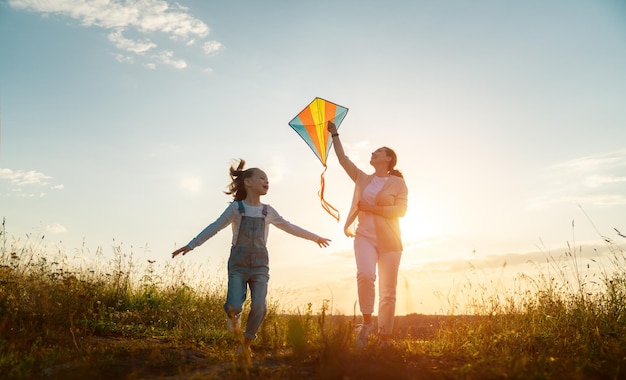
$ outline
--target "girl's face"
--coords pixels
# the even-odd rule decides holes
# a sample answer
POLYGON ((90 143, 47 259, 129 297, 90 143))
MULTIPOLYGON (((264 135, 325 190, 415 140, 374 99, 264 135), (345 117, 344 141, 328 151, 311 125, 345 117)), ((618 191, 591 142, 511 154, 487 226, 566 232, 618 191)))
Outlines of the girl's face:
POLYGON ((269 182, 267 176, 265 172, 259 169, 255 169, 250 177, 245 180, 246 187, 248 192, 253 192, 260 195, 264 195, 268 193, 269 187, 269 182))

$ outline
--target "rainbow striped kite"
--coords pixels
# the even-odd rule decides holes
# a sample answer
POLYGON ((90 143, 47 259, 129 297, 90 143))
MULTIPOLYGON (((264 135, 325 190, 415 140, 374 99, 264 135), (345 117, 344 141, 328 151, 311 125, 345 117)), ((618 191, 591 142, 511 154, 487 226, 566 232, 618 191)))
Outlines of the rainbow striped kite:
POLYGON ((348 112, 347 108, 341 106, 318 97, 317 97, 295 117, 288 124, 297 132, 313 151, 319 159, 324 167, 324 170, 321 175, 321 187, 318 193, 323 208, 339 222, 339 211, 324 200, 324 189, 325 187, 324 174, 327 168, 326 162, 332 145, 332 139, 327 129, 328 121, 332 121, 338 128, 348 112))

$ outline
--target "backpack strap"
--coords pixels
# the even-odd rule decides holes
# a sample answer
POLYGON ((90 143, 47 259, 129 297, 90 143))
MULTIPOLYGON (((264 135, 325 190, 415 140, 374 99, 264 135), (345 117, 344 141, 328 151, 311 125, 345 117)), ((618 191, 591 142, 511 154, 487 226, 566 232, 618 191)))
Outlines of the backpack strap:
POLYGON ((267 209, 267 205, 265 204, 264 203, 262 213, 264 218, 267 217, 268 212, 267 209))

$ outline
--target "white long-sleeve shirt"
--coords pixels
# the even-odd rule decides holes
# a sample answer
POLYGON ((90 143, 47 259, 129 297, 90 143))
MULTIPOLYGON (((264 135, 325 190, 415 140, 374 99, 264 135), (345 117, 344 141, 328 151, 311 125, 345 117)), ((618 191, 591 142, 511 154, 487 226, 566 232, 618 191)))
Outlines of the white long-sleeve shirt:
MULTIPOLYGON (((190 248, 193 249, 201 245, 230 224, 232 227, 232 245, 234 245, 237 241, 241 216, 238 206, 238 202, 232 202, 216 220, 205 228, 193 239, 186 245, 190 248)), ((317 235, 291 223, 283 218, 273 207, 267 204, 267 215, 265 218, 265 241, 267 241, 269 230, 269 225, 272 224, 284 231, 298 237, 316 242, 320 237, 317 235)), ((263 217, 262 211, 264 206, 252 206, 243 202, 245 215, 249 217, 263 217)))

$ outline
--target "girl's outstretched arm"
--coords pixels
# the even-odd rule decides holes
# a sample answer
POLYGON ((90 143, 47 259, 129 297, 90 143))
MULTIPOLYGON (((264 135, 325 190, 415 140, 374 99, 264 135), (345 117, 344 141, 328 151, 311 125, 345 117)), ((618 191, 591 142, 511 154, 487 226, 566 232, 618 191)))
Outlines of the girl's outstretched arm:
POLYGON ((318 237, 317 241, 315 242, 317 243, 319 247, 325 247, 329 246, 331 240, 323 237, 318 237))
POLYGON ((180 248, 176 250, 172 253, 172 258, 173 258, 182 253, 184 256, 187 252, 191 251, 191 249, 190 247, 186 245, 186 246, 180 248))
POLYGON ((319 247, 327 247, 331 240, 320 236, 294 224, 293 224, 286 220, 272 207, 268 205, 268 214, 266 218, 267 222, 272 224, 278 228, 292 235, 308 240, 312 241, 317 243, 319 247))
POLYGON ((172 253, 172 258, 173 258, 182 253, 184 255, 188 252, 201 245, 218 232, 233 222, 233 220, 237 214, 235 203, 231 203, 217 219, 203 230, 185 246, 178 249, 172 253))

